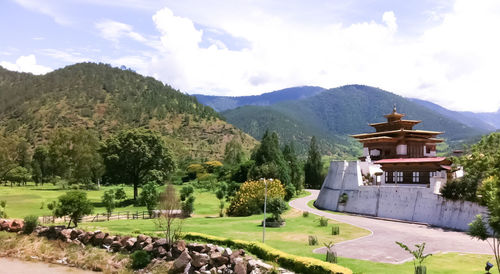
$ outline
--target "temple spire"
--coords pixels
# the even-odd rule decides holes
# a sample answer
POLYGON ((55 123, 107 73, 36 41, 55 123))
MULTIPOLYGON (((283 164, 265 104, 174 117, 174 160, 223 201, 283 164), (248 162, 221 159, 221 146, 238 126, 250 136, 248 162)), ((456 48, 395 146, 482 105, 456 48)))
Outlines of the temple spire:
POLYGON ((397 103, 394 103, 393 108, 393 113, 397 113, 396 104, 397 103))

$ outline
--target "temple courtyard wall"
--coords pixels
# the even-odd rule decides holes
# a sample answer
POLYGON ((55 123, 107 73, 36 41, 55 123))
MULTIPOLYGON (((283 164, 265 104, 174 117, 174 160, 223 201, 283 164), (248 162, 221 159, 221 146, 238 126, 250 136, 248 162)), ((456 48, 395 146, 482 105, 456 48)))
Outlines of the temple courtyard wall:
POLYGON ((404 185, 363 185, 359 161, 332 161, 327 175, 315 204, 318 208, 351 213, 415 222, 426 223, 430 225, 464 231, 468 230, 468 224, 473 221, 477 214, 486 215, 487 209, 475 203, 464 201, 454 201, 443 198, 435 186, 436 180, 431 180, 430 188, 426 186, 404 185), (348 197, 346 203, 341 203, 341 196, 345 193, 348 197))

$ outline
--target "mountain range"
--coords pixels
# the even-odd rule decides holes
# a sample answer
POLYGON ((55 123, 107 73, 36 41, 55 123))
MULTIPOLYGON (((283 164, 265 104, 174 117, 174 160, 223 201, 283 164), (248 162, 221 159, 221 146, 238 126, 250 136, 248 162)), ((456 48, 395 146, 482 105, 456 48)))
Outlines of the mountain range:
POLYGON ((9 135, 14 134, 25 138, 34 146, 47 141, 55 129, 82 127, 96 130, 103 138, 122 129, 140 127, 151 128, 161 133, 166 138, 176 157, 186 159, 221 159, 227 142, 234 138, 238 138, 248 152, 257 143, 255 139, 221 119, 221 115, 211 108, 198 103, 196 98, 183 93, 150 77, 145 77, 130 70, 114 68, 109 65, 90 63, 79 63, 38 76, 27 73, 12 72, 0 67, 0 134, 9 135))
POLYGON ((261 137, 266 129, 278 132, 283 143, 294 142, 301 153, 306 152, 311 135, 316 135, 320 141, 320 147, 323 153, 337 156, 341 158, 360 154, 360 146, 347 135, 374 131, 368 124, 385 121, 384 115, 391 112, 395 103, 398 111, 406 114, 406 119, 413 119, 423 121, 414 128, 441 131, 445 132, 442 136, 448 143, 439 147, 442 152, 450 151, 450 146, 454 148, 460 148, 463 143, 473 142, 477 137, 500 128, 496 123, 497 116, 490 114, 483 114, 491 120, 485 119, 481 114, 452 111, 430 102, 417 99, 407 98, 374 87, 359 85, 349 85, 331 89, 325 89, 318 87, 295 87, 264 94, 261 99, 257 96, 228 97, 220 96, 197 96, 200 102, 219 110, 224 109, 221 113, 230 123, 240 128, 257 139, 261 137), (232 108, 224 102, 233 102, 232 108), (263 98, 273 98, 272 102, 263 98))

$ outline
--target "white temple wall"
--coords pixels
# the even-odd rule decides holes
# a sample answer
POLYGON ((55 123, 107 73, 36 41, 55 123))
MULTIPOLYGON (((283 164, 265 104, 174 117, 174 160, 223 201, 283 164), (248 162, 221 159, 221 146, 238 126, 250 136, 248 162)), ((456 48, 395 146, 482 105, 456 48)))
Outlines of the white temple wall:
POLYGON ((460 202, 448 200, 435 193, 435 185, 443 183, 443 179, 438 177, 431 178, 431 187, 410 185, 397 185, 363 186, 361 182, 361 172, 357 161, 331 162, 328 175, 323 185, 315 205, 320 208, 336 211, 339 209, 338 199, 343 192, 348 195, 348 202, 340 207, 345 212, 402 220, 426 223, 437 226, 467 231, 469 223, 473 221, 477 214, 486 214, 486 208, 474 203, 464 201, 460 202))

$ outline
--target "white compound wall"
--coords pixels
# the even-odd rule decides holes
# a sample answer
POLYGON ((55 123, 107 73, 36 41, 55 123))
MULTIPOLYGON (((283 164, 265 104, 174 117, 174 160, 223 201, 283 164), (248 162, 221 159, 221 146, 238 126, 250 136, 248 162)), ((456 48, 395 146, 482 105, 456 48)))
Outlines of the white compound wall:
POLYGON ((345 212, 418 222, 427 223, 431 225, 465 231, 468 230, 468 224, 479 214, 486 215, 486 208, 467 201, 453 201, 442 198, 440 194, 435 194, 433 187, 407 185, 401 186, 390 185, 372 186, 363 186, 359 161, 331 161, 330 168, 315 205, 320 208, 336 211, 340 210, 345 212), (347 204, 339 206, 338 199, 343 192, 348 195, 347 204))

